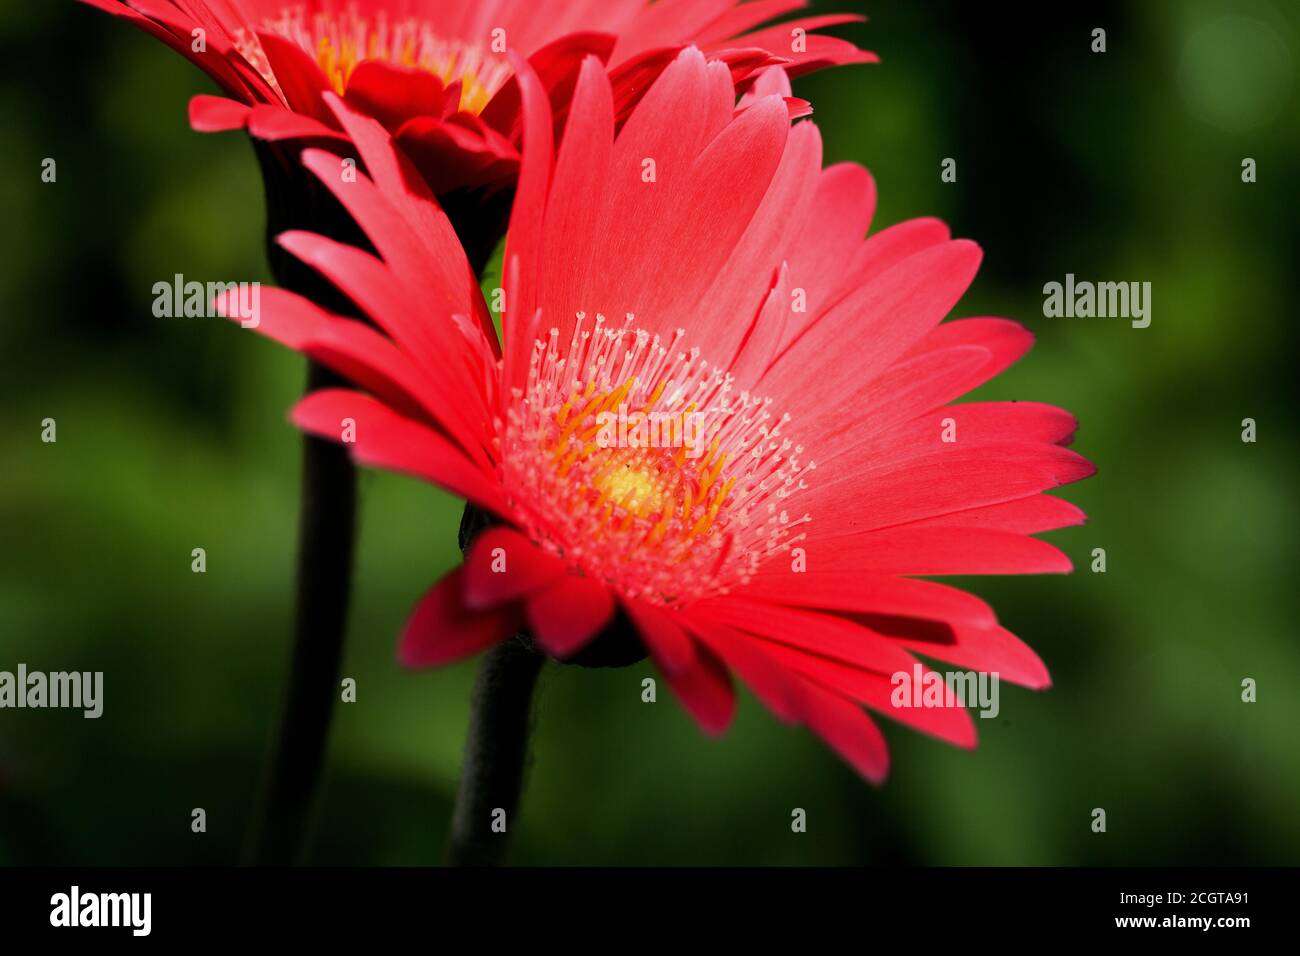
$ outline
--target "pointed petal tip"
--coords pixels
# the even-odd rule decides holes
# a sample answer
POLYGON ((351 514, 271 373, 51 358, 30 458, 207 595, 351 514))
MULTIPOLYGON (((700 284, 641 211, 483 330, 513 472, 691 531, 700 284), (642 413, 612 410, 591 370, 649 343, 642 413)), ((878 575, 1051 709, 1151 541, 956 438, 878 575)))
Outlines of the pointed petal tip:
POLYGON ((314 234, 302 229, 291 229, 278 233, 274 238, 276 245, 292 253, 302 248, 302 243, 314 234))
POLYGON ((953 744, 960 749, 970 752, 973 752, 978 749, 978 741, 973 733, 971 738, 953 741, 953 744))
POLYGON ((421 664, 414 649, 409 630, 405 628, 399 639, 395 655, 396 661, 399 667, 405 670, 418 670, 425 669, 431 665, 421 664))
POLYGON ((974 240, 966 238, 951 239, 953 250, 963 262, 971 262, 977 268, 983 257, 982 247, 974 240))
POLYGON ((203 94, 197 94, 190 99, 187 109, 188 120, 192 129, 198 132, 208 133, 229 131, 243 128, 247 125, 250 112, 249 106, 226 97, 203 94))

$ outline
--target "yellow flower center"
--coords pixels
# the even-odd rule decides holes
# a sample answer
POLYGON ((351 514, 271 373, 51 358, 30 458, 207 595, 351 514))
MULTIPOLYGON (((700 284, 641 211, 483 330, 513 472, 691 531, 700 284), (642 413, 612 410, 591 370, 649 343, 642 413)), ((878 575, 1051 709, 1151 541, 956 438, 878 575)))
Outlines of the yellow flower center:
POLYGON ((804 488, 804 477, 814 464, 800 460, 801 449, 781 433, 788 417, 773 417, 767 400, 735 391, 727 374, 700 361, 697 351, 679 352, 680 331, 669 343, 627 325, 610 329, 599 315, 593 327, 580 318, 571 346, 561 349, 557 330, 538 343, 531 358, 528 384, 507 416, 503 446, 503 477, 508 493, 534 539, 566 561, 628 595, 675 603, 722 591, 747 579, 761 561, 794 545, 809 517, 788 514, 785 501, 804 488))
MULTIPOLYGON (((390 17, 385 11, 363 16, 354 2, 338 12, 323 11, 309 14, 301 7, 288 7, 264 20, 261 28, 291 41, 316 60, 335 92, 342 96, 357 65, 374 59, 403 67, 421 69, 439 78, 446 87, 460 83, 459 110, 479 114, 512 73, 505 57, 489 52, 485 45, 440 37, 429 22, 411 17, 390 17)), ((254 37, 236 36, 236 45, 242 55, 282 94, 279 85, 261 46, 254 37)))

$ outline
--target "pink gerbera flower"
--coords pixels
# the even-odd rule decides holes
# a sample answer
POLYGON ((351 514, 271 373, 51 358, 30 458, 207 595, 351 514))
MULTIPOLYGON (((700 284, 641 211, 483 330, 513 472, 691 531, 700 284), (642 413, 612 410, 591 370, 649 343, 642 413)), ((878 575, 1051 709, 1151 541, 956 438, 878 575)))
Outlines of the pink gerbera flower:
POLYGON ((82 0, 140 26, 207 71, 228 97, 196 96, 190 106, 194 128, 209 131, 244 128, 261 140, 303 139, 345 140, 345 132, 320 96, 331 89, 353 107, 378 119, 404 148, 439 195, 463 187, 497 186, 511 182, 517 172, 518 92, 507 50, 526 56, 561 110, 583 57, 594 53, 608 68, 618 110, 624 115, 683 44, 692 43, 729 67, 735 80, 743 85, 764 65, 780 62, 795 75, 833 64, 874 62, 876 57, 843 40, 809 32, 819 28, 863 19, 856 16, 819 16, 760 26, 807 4, 803 0, 403 0, 82 0))
POLYGON ((692 48, 677 56, 618 129, 615 91, 597 57, 583 61, 558 151, 545 89, 519 60, 525 152, 506 252, 502 347, 448 223, 433 196, 381 125, 328 94, 329 109, 360 151, 370 175, 343 182, 335 156, 309 149, 302 159, 357 220, 379 257, 307 232, 289 232, 278 241, 346 294, 377 328, 335 315, 289 292, 265 290, 260 331, 335 368, 362 390, 328 389, 309 395, 292 412, 301 429, 345 443, 358 463, 413 474, 463 496, 497 522, 472 541, 464 563, 432 587, 415 608, 400 642, 399 659, 410 668, 436 665, 480 651, 524 629, 554 657, 572 660, 623 634, 634 635, 705 730, 721 732, 733 713, 732 671, 780 718, 807 724, 867 778, 878 782, 889 767, 885 739, 862 706, 966 747, 976 741, 971 718, 962 707, 895 708, 890 675, 912 671, 916 653, 1040 689, 1050 681, 1037 655, 999 625, 987 603, 920 575, 1069 572, 1069 559, 1033 534, 1083 521, 1077 507, 1042 492, 1093 473, 1090 463, 1063 446, 1076 427, 1068 412, 1035 403, 948 403, 1001 372, 1029 348, 1032 338, 1019 324, 997 317, 944 320, 976 274, 981 251, 932 218, 904 222, 864 239, 876 202, 872 178, 855 164, 822 167, 820 134, 811 121, 790 125, 778 69, 738 106, 729 69, 692 48), (693 446, 601 441, 602 415, 615 411, 697 424, 704 441, 693 446))

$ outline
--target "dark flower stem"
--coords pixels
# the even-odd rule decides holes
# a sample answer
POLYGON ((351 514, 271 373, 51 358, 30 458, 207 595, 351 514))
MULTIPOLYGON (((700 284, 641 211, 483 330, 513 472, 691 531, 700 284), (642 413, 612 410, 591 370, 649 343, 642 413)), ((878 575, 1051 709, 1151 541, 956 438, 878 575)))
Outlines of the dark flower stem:
MULTIPOLYGON (((254 821, 244 849, 245 862, 258 865, 286 865, 300 862, 313 799, 321 773, 334 703, 341 692, 340 675, 348 614, 356 519, 356 472, 343 445, 307 435, 303 440, 293 641, 282 715, 254 821)), ((350 310, 350 304, 316 274, 291 257, 273 241, 284 229, 304 228, 359 245, 367 245, 339 206, 295 161, 267 144, 256 142, 255 147, 263 175, 267 205, 267 253, 276 283, 342 313, 350 310)), ((306 391, 347 384, 324 366, 308 361, 306 391)))
MULTIPOLYGON (((320 778, 334 703, 341 691, 340 678, 349 602, 356 519, 356 473, 344 447, 309 435, 304 442, 293 648, 284 708, 259 806, 245 848, 245 861, 263 866, 298 863, 312 809, 312 798, 320 778)), ((295 153, 255 139, 254 146, 263 176, 267 208, 267 255, 277 284, 339 314, 356 315, 355 305, 310 268, 289 255, 274 239, 288 229, 306 229, 374 253, 372 245, 327 189, 302 170, 295 153)), ((466 768, 474 768, 461 792, 489 800, 504 786, 510 802, 493 804, 513 813, 518 797, 526 735, 528 705, 541 658, 523 683, 524 670, 507 661, 502 667, 512 676, 487 678, 483 698, 490 716, 476 735, 472 729, 466 768), (512 753, 512 745, 493 743, 497 725, 510 728, 510 707, 496 699, 498 686, 523 694, 515 771, 504 774, 497 765, 500 756, 512 753)), ((511 194, 504 190, 489 200, 479 196, 447 197, 445 204, 477 275, 481 275, 505 225, 511 194)), ((309 360, 306 392, 347 383, 322 366, 309 360)), ((472 838, 474 829, 467 821, 463 830, 472 838)))
POLYGON ((497 866, 505 862, 509 835, 516 824, 515 818, 524 779, 533 693, 545 659, 518 636, 496 646, 483 657, 474 688, 463 764, 452 820, 447 859, 451 866, 497 866), (497 821, 505 822, 504 833, 493 827, 497 821))
MULTIPOLYGON (((246 849, 247 862, 259 865, 288 865, 299 861, 314 792, 320 776, 334 702, 340 693, 340 675, 348 611, 355 522, 356 472, 343 446, 307 435, 303 445, 294 635, 286 698, 258 816, 246 849)), ((307 392, 337 382, 333 375, 316 363, 308 363, 307 392)))
MULTIPOLYGON (((544 660, 526 635, 519 635, 489 651, 482 660, 472 695, 469 727, 447 849, 447 863, 452 866, 495 866, 505 862, 508 841, 521 794, 526 762, 533 692, 544 660), (499 808, 505 812, 506 832, 493 832, 493 811, 499 808)), ((490 515, 472 504, 465 505, 458 536, 461 551, 467 552, 475 538, 495 522, 490 515)))

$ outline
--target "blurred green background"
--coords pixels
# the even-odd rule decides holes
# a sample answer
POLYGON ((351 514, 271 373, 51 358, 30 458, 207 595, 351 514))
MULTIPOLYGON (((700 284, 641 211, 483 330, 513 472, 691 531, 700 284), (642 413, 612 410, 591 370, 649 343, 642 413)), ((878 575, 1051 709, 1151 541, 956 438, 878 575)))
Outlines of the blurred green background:
MULTIPOLYGON (((892 777, 881 790, 866 786, 809 733, 778 724, 747 694, 731 731, 719 741, 701 735, 664 688, 655 706, 639 700, 648 664, 603 672, 548 666, 540 689, 533 770, 514 832, 517 863, 1010 864, 1300 863, 1300 656, 1297 652, 1296 345, 1299 24, 1294 3, 1216 0, 1098 5, 1031 18, 983 4, 879 2, 859 6, 872 22, 837 31, 882 54, 882 65, 835 70, 796 83, 814 103, 830 161, 853 159, 871 167, 881 192, 876 225, 936 214, 985 248, 984 268, 958 314, 1015 316, 1039 336, 1036 349, 981 396, 1049 401, 1072 409, 1083 423, 1074 447, 1099 463, 1100 475, 1065 493, 1091 515, 1088 525, 1051 535, 1081 569, 1072 576, 969 580, 1049 664, 1056 686, 1043 694, 1003 686, 1000 717, 979 723, 980 749, 967 753, 891 724, 892 777), (1042 318, 1042 285, 1070 271, 1081 279, 1152 282, 1153 324, 1042 318), (790 833, 791 807, 808 810, 808 833, 790 833), (1088 571, 1093 547, 1107 549, 1108 573, 1088 571), (1240 702, 1242 678, 1258 681, 1258 703, 1240 702), (1241 182, 1242 158, 1258 160, 1258 183, 1241 182), (1107 53, 1091 53, 1091 29, 1107 29, 1107 53), (958 182, 939 181, 943 158, 957 159, 958 182), (1107 809, 1107 833, 1090 831, 1092 808, 1107 809), (1240 441, 1244 417, 1258 421, 1258 443, 1240 441)), ((105 716, 94 722, 73 711, 0 711, 0 863, 223 863, 236 861, 276 717, 287 658, 299 442, 284 415, 302 386, 302 360, 219 320, 152 317, 152 283, 179 273, 202 280, 269 280, 262 253, 263 204, 256 163, 243 136, 193 134, 185 121, 187 98, 212 86, 189 64, 125 24, 71 3, 27 3, 1 7, 0 394, 0 669, 104 670, 105 716), (208 833, 190 833, 191 808, 207 810, 208 833), (190 573, 192 548, 207 549, 207 574, 190 573), (39 441, 43 418, 57 419, 57 444, 39 441), (39 181, 44 157, 57 160, 57 183, 39 181)), ((358 680, 358 702, 338 707, 310 858, 318 863, 417 864, 441 859, 475 663, 411 675, 394 666, 395 636, 413 599, 454 561, 458 502, 413 480, 368 472, 346 675, 358 680)))

